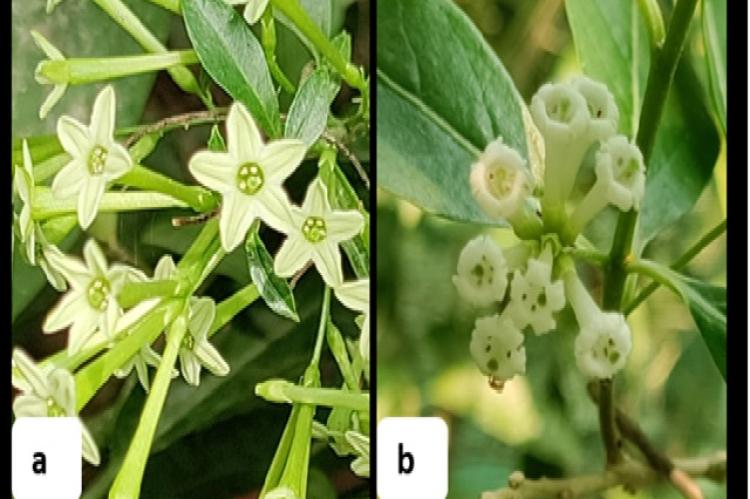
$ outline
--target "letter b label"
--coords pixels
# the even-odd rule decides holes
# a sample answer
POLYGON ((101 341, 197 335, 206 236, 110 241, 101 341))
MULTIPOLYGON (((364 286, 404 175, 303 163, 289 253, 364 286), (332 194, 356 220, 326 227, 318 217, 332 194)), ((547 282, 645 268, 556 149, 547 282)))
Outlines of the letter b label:
POLYGON ((448 491, 448 430, 444 421, 437 417, 394 417, 383 419, 377 426, 377 495, 382 499, 418 498, 423 499, 445 499, 448 491))

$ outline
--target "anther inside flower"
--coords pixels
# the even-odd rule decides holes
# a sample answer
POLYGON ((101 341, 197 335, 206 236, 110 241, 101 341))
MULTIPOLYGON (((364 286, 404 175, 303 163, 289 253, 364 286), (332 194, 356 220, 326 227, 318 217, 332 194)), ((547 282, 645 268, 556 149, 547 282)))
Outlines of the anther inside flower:
POLYGON ((263 187, 264 181, 264 176, 262 168, 257 163, 245 163, 239 167, 237 174, 237 186, 239 190, 248 195, 254 195, 263 187))
POLYGON ((90 174, 95 175, 99 175, 103 173, 107 158, 108 154, 107 149, 99 145, 95 145, 92 149, 87 162, 88 169, 90 174))
POLYGON ((489 143, 473 167, 470 176, 470 182, 473 195, 484 212, 492 218, 512 220, 531 191, 531 181, 530 176, 524 165, 524 161, 518 152, 503 143, 501 138, 489 143))
POLYGON ((105 278, 97 277, 91 281, 88 287, 87 296, 89 303, 93 308, 100 310, 106 309, 110 292, 110 284, 105 278))
POLYGON ((624 367, 632 346, 630 329, 622 314, 613 312, 601 312, 597 317, 581 328, 575 342, 575 350, 577 365, 584 375, 590 378, 606 379, 610 378, 624 367))
POLYGON ((327 233, 325 220, 323 218, 315 216, 310 216, 305 219, 301 229, 303 234, 307 240, 313 243, 318 243, 324 241, 327 233))
POLYGON ((470 352, 479 370, 484 374, 500 380, 507 380, 518 374, 525 373, 526 355, 524 344, 524 335, 509 317, 495 314, 491 316, 477 319, 470 343, 470 352))
POLYGON ((589 137, 596 140, 605 140, 614 135, 617 131, 617 127, 619 120, 619 112, 615 103, 614 98, 604 83, 597 82, 585 76, 581 76, 572 80, 571 84, 581 95, 585 99, 590 118, 589 127, 589 137))
POLYGON ((504 299, 507 287, 507 267, 505 258, 501 249, 489 236, 481 235, 468 242, 458 258, 457 274, 453 276, 452 280, 462 298, 474 305, 480 307, 488 306, 495 302, 500 302, 504 299))
POLYGON ((565 297, 564 286, 562 280, 552 281, 552 251, 548 245, 537 259, 530 259, 527 264, 527 271, 523 274, 519 271, 514 272, 511 288, 511 300, 508 306, 508 312, 518 326, 522 328, 530 325, 536 334, 544 334, 556 328, 556 322, 553 314, 561 310, 565 304, 565 297))

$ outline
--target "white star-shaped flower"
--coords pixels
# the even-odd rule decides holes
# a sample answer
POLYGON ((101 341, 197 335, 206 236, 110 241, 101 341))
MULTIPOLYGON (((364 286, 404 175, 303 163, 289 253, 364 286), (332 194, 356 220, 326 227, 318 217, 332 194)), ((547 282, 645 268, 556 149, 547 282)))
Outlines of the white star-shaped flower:
POLYGON ((453 282, 462 298, 473 305, 480 307, 485 307, 497 302, 502 302, 505 297, 508 282, 507 278, 508 270, 504 255, 500 247, 487 235, 481 235, 468 242, 459 255, 457 270, 457 274, 452 277, 453 282))
POLYGON ((364 317, 361 328, 361 333, 359 343, 359 348, 360 354, 365 362, 368 362, 370 347, 370 279, 361 279, 359 280, 345 283, 334 289, 334 293, 340 302, 348 308, 355 311, 362 312, 364 317))
POLYGON ((512 279, 510 292, 511 300, 508 306, 508 313, 518 326, 523 328, 529 324, 537 335, 546 333, 556 328, 556 322, 553 314, 561 310, 565 304, 564 283, 560 280, 552 282, 552 252, 550 246, 546 246, 538 259, 528 259, 526 272, 515 271, 512 279))
POLYGON ((289 277, 304 266, 308 261, 312 260, 317 270, 327 285, 335 289, 343 282, 339 244, 360 233, 364 225, 364 217, 357 210, 332 210, 327 197, 327 190, 321 179, 317 178, 309 185, 302 207, 291 206, 286 239, 275 257, 274 268, 276 274, 282 277, 289 277))
POLYGON ((519 327, 506 314, 500 315, 496 314, 491 316, 477 319, 472 334, 470 345, 470 352, 478 368, 483 374, 502 380, 507 380, 518 374, 525 374, 526 356, 524 344, 524 336, 519 327))
MULTIPOLYGON (((66 370, 49 366, 42 368, 38 366, 21 349, 14 349, 12 354, 13 366, 18 372, 17 376, 12 377, 12 385, 23 392, 13 400, 13 410, 16 417, 76 417, 75 402, 75 382, 73 376, 66 370)), ((93 437, 81 421, 81 429, 83 458, 94 465, 98 465, 100 461, 99 451, 93 437)))
POLYGON ((214 301, 206 297, 191 298, 187 328, 179 352, 180 370, 186 382, 191 385, 198 386, 200 382, 200 375, 202 367, 206 367, 211 373, 217 376, 225 376, 229 373, 230 368, 219 352, 208 340, 208 334, 215 317, 216 309, 214 301))
POLYGON ((69 116, 62 116, 57 122, 57 135, 64 149, 72 157, 71 161, 58 172, 51 185, 54 196, 63 199, 74 197, 78 199, 77 210, 79 223, 84 230, 89 227, 95 218, 103 195, 108 183, 120 178, 132 168, 133 162, 127 150, 114 140, 116 103, 114 89, 108 85, 98 94, 93 107, 90 125, 87 127, 69 116))
POLYGON ((78 259, 65 255, 52 245, 46 253, 50 265, 64 276, 71 288, 50 312, 43 325, 43 332, 53 333, 70 326, 68 342, 68 352, 72 355, 81 349, 98 329, 106 336, 111 338, 115 331, 118 318, 123 314, 116 297, 129 278, 137 280, 146 278, 138 270, 119 264, 108 266, 105 256, 92 238, 85 245, 83 251, 85 263, 78 259))
POLYGON ((231 106, 226 122, 228 152, 199 151, 189 161, 189 170, 201 184, 222 194, 222 203, 220 217, 220 235, 223 248, 228 252, 237 247, 244 239, 254 220, 258 218, 276 230, 283 231, 287 230, 289 201, 281 183, 300 165, 307 149, 303 142, 293 139, 282 139, 264 143, 255 122, 242 104, 236 102, 231 106))

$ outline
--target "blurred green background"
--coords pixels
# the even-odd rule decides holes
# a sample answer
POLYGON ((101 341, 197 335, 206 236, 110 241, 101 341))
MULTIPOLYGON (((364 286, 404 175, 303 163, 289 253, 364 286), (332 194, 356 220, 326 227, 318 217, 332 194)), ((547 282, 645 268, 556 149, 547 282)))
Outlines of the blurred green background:
MULTIPOLYGON (((470 358, 468 345, 476 313, 460 300, 451 280, 460 250, 469 239, 485 231, 502 245, 512 244, 514 237, 510 231, 456 223, 423 213, 420 209, 380 189, 377 200, 377 419, 389 416, 441 415, 450 426, 450 498, 478 497, 481 492, 505 486, 511 470, 522 469, 528 477, 559 477, 601 470, 604 460, 595 407, 586 394, 585 381, 575 366, 573 342, 577 330, 569 310, 561 314, 559 332, 541 337, 527 335, 527 375, 509 381, 501 395, 491 389, 470 358)), ((630 316, 634 347, 624 371, 617 379, 617 404, 640 423, 652 440, 671 457, 711 453, 726 446, 726 387, 685 306, 662 287, 630 316)), ((527 103, 541 83, 566 79, 580 72, 562 0, 456 0, 476 24, 504 64, 527 103)), ((669 264, 725 217, 726 158, 720 155, 714 179, 691 212, 655 239, 645 250, 644 256, 669 264)), ((726 239, 723 235, 694 259, 683 272, 718 285, 726 284, 726 239)), ((699 32, 692 34, 686 50, 701 78, 705 80, 704 50, 699 32)), ((669 485, 636 492, 635 498, 680 498, 669 485)), ((700 481, 707 498, 726 497, 726 487, 700 481)), ((602 279, 594 268, 585 274, 596 294, 602 279)), ((617 488, 606 493, 605 498, 634 497, 617 488)))

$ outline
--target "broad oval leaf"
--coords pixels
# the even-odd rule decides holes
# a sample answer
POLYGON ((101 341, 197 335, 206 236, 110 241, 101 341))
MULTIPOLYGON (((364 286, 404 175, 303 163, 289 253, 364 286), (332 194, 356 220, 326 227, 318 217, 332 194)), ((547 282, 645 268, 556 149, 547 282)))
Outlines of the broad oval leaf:
MULTIPOLYGON (((692 208, 711 178, 718 151, 718 137, 705 104, 695 73, 684 56, 675 77, 664 112, 649 165, 646 192, 641 210, 637 244, 643 247, 665 227, 675 222, 692 208)), ((586 0, 566 0, 565 5, 579 60, 586 74, 607 84, 615 97, 621 116, 620 131, 631 137, 636 135, 650 60, 647 35, 635 2, 608 0, 593 2, 586 0)))
POLYGON ((281 129, 277 98, 262 47, 241 15, 223 1, 209 0, 183 0, 182 5, 183 15, 188 35, 205 70, 231 97, 244 104, 269 136, 279 137, 281 129))
POLYGON ((468 178, 471 165, 488 143, 500 136, 526 159, 530 156, 523 114, 525 106, 508 73, 472 23, 451 0, 382 0, 378 3, 377 118, 377 158, 379 162, 378 182, 380 186, 430 212, 469 222, 492 223, 480 210, 471 194, 468 178))
POLYGON ((326 127, 330 106, 338 91, 339 85, 329 74, 327 70, 319 68, 312 72, 301 84, 290 107, 285 125, 285 137, 302 140, 309 147, 316 142, 326 127))
POLYGON ((250 275, 261 296, 270 309, 282 316, 299 323, 293 292, 286 280, 276 275, 273 270, 273 260, 260 237, 256 226, 249 231, 245 244, 245 252, 250 275))

